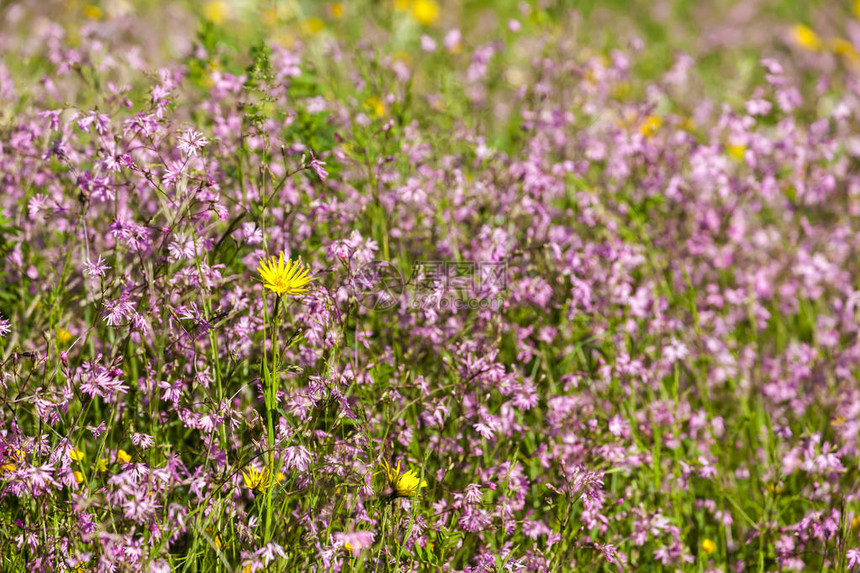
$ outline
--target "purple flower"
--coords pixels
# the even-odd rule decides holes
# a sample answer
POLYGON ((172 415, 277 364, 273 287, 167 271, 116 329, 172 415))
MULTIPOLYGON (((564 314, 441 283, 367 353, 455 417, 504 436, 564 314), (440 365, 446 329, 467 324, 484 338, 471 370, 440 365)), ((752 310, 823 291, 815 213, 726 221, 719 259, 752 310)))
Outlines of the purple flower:
POLYGON ((311 456, 309 451, 303 446, 292 446, 285 449, 284 454, 284 466, 288 469, 294 469, 300 472, 306 471, 311 461, 311 456))
POLYGON ((321 161, 315 157, 313 151, 310 152, 312 159, 308 165, 320 178, 323 182, 327 179, 328 175, 327 171, 323 168, 326 164, 325 162, 321 161))
POLYGON ((203 134, 192 129, 187 129, 178 139, 177 147, 184 156, 196 156, 198 151, 208 144, 208 140, 203 134))
POLYGON ((87 277, 92 278, 98 277, 103 279, 105 276, 105 271, 110 269, 111 267, 105 264, 105 262, 100 255, 94 264, 89 258, 84 263, 84 273, 87 277))

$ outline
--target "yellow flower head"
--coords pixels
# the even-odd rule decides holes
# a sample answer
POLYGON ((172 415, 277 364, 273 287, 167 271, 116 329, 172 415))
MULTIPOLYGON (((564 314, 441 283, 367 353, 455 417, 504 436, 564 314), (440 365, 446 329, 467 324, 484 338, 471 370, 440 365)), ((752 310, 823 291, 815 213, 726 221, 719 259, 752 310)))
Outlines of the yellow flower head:
POLYGON ((84 5, 83 12, 85 17, 91 20, 97 20, 101 19, 102 15, 102 10, 97 6, 90 4, 84 5))
POLYGON ((74 336, 67 330, 61 328, 56 331, 58 342, 62 345, 68 344, 74 336))
POLYGON ((365 103, 365 107, 377 118, 381 118, 385 116, 386 110, 383 101, 376 97, 370 97, 365 103))
POLYGON ((122 464, 126 464, 130 463, 132 459, 131 455, 121 448, 118 452, 117 457, 118 461, 122 464))
POLYGON ((258 470, 250 465, 249 467, 242 471, 244 482, 247 488, 254 490, 263 491, 269 487, 271 481, 270 476, 270 472, 268 468, 264 468, 263 470, 258 470))
POLYGON ((300 261, 285 260, 282 252, 280 258, 272 257, 268 262, 261 260, 258 268, 265 287, 279 295, 287 294, 296 295, 308 292, 305 286, 313 280, 308 271, 300 261))
POLYGON ((726 146, 726 150, 729 156, 734 160, 738 162, 743 162, 745 157, 746 146, 738 144, 730 144, 726 146))
POLYGON ((222 24, 229 17, 229 7, 226 2, 217 0, 205 3, 203 7, 203 18, 216 25, 222 24))
POLYGON ((822 47, 822 42, 818 35, 810 27, 800 24, 798 24, 792 27, 792 35, 794 40, 797 45, 809 51, 820 51, 822 47))
POLYGON ((415 0, 411 8, 413 18, 420 24, 424 26, 430 26, 438 20, 440 9, 439 4, 434 0, 415 0))
POLYGON ((716 544, 709 539, 705 539, 702 543, 702 549, 705 553, 709 555, 713 553, 716 549, 716 544))
POLYGON ((831 48, 835 54, 840 55, 852 64, 856 65, 860 64, 860 54, 851 42, 839 37, 831 39, 831 48))
POLYGON ((312 17, 305 20, 302 24, 302 28, 307 34, 312 36, 317 34, 325 28, 325 24, 323 20, 317 17, 312 17))
POLYGON ((399 461, 396 468, 392 468, 387 462, 382 461, 383 471, 385 471, 388 483, 392 491, 391 498, 406 497, 414 497, 418 495, 420 488, 428 486, 426 480, 422 480, 414 470, 410 470, 402 474, 400 473, 401 465, 399 461))
POLYGON ((659 130, 662 125, 662 119, 658 116, 648 116, 642 123, 639 129, 641 134, 647 137, 651 137, 659 130))
POLYGON ((77 461, 82 461, 85 455, 84 452, 78 449, 73 449, 69 451, 69 456, 72 460, 77 461))
POLYGON ((84 476, 82 472, 78 471, 73 471, 73 476, 77 484, 81 484, 84 480, 84 476))

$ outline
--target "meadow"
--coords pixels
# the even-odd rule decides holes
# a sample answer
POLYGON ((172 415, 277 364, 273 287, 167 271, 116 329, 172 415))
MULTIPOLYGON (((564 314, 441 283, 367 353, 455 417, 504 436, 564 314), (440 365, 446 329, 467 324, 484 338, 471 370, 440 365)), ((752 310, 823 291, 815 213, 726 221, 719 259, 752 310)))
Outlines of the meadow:
POLYGON ((285 1, 23 0, 0 3, 0 570, 54 572, 617 572, 842 572, 860 569, 860 2, 637 0, 425 0, 285 1))

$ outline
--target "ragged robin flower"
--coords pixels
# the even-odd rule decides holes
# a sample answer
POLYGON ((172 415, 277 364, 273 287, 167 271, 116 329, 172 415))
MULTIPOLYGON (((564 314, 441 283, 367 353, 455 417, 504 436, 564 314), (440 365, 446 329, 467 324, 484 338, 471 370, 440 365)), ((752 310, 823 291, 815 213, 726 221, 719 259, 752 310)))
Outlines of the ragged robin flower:
POLYGON ((250 465, 249 467, 242 471, 242 474, 246 487, 252 490, 263 491, 269 487, 271 481, 270 478, 270 472, 268 468, 264 468, 263 470, 258 470, 250 465))
POLYGON ((309 272, 300 261, 285 260, 282 252, 279 258, 273 257, 268 261, 261 260, 258 268, 265 287, 279 295, 287 294, 296 295, 307 292, 306 285, 314 279, 309 276, 309 272))
POLYGON ((427 482, 419 477, 414 470, 410 470, 402 474, 400 473, 401 465, 399 461, 396 468, 392 468, 387 462, 383 461, 382 464, 391 492, 390 497, 394 499, 401 497, 414 497, 418 495, 421 487, 427 487, 427 482))

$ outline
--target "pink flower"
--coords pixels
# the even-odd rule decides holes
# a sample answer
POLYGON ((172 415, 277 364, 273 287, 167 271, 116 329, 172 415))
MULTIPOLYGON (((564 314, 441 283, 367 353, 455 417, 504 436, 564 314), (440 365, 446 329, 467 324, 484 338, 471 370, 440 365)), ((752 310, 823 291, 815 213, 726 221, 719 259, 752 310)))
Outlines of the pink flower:
POLYGON ((327 171, 322 167, 326 165, 326 163, 321 161, 314 156, 313 151, 310 152, 312 159, 308 165, 320 178, 323 182, 327 179, 328 175, 327 171))

